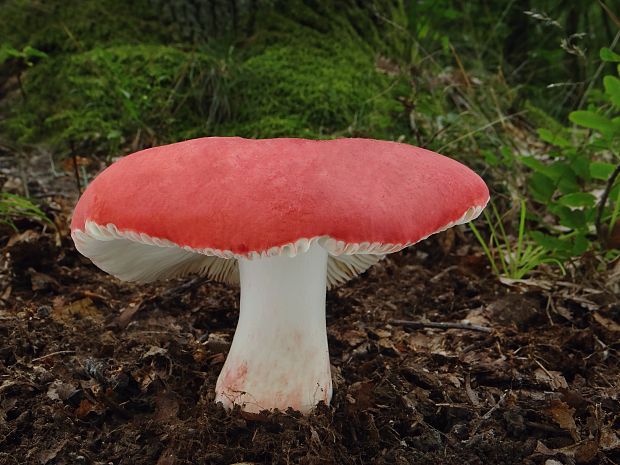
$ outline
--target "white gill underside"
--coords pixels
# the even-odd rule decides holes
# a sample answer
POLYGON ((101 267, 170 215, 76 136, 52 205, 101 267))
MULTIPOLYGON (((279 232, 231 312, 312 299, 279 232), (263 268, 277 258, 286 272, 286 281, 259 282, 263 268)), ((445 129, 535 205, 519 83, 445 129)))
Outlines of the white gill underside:
MULTIPOLYGON (((239 285, 238 259, 253 259, 278 256, 294 257, 309 250, 311 246, 315 243, 326 249, 329 255, 327 267, 327 287, 331 288, 342 284, 361 273, 382 259, 386 254, 399 251, 416 243, 347 243, 325 236, 300 239, 294 242, 260 252, 251 252, 246 255, 235 254, 231 251, 207 248, 198 249, 187 246, 182 247, 170 241, 131 231, 121 231, 113 224, 101 225, 87 220, 84 231, 74 229, 72 236, 77 250, 104 271, 125 281, 151 282, 156 280, 181 276, 192 273, 198 273, 215 280, 239 285)), ((471 207, 458 220, 448 223, 431 234, 438 233, 458 224, 464 224, 476 218, 485 207, 471 207)), ((428 236, 418 240, 425 240, 428 236)))

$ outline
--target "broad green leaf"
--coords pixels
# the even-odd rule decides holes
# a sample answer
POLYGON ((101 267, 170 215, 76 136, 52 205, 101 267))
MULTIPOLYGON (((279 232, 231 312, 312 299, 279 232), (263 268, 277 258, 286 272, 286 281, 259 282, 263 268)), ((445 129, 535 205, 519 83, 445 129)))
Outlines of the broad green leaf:
POLYGON ((555 185, 552 179, 539 172, 535 172, 531 177, 528 184, 533 197, 537 201, 544 204, 549 202, 551 198, 555 191, 555 185))
POLYGON ((571 145, 569 141, 561 136, 562 135, 552 133, 551 131, 545 128, 538 128, 538 134, 540 138, 544 141, 559 147, 567 147, 571 145))
POLYGON ((572 255, 577 256, 581 255, 587 251, 590 247, 591 243, 586 237, 585 234, 578 234, 574 239, 573 246, 572 255))
POLYGON ((579 190, 578 182, 576 173, 568 163, 564 161, 557 161, 547 166, 543 173, 555 181, 564 193, 574 192, 579 190))
POLYGON ((603 81, 606 92, 613 104, 620 108, 620 79, 614 76, 609 75, 604 77, 603 81))
POLYGON ((620 55, 616 53, 610 49, 606 47, 602 47, 604 48, 601 48, 599 53, 600 57, 603 61, 614 62, 620 62, 620 55))
POLYGON ((607 136, 611 136, 618 131, 618 126, 613 123, 610 119, 602 115, 600 115, 591 111, 580 110, 569 113, 569 119, 574 123, 584 127, 597 130, 607 136))
POLYGON ((549 209, 558 216, 560 224, 568 228, 580 230, 581 229, 587 228, 587 224, 585 215, 582 210, 573 210, 568 207, 561 205, 557 204, 549 205, 549 209))
POLYGON ((533 157, 527 156, 525 156, 520 158, 520 159, 524 165, 532 169, 533 171, 538 172, 543 172, 547 169, 546 165, 537 159, 533 157))
POLYGON ((555 236, 543 233, 539 231, 530 231, 530 236, 536 243, 540 245, 544 248, 549 251, 561 250, 567 252, 572 249, 572 244, 555 236))
POLYGON ((582 179, 586 181, 589 181, 591 177, 590 172, 590 158, 586 155, 580 154, 575 156, 570 160, 569 164, 575 174, 582 179))
POLYGON ((607 180, 612 173, 616 167, 616 165, 611 163, 601 162, 592 162, 589 167, 592 178, 602 180, 607 180))
POLYGON ((591 207, 595 205, 596 201, 595 196, 589 193, 579 192, 565 194, 556 201, 560 204, 569 207, 591 207))

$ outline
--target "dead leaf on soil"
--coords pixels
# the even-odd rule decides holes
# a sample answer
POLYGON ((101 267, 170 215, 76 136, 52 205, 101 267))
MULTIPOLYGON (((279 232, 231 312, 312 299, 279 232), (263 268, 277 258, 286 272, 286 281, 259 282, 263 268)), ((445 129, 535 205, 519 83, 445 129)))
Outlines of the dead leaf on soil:
POLYGON ((67 323, 79 319, 90 318, 96 321, 103 321, 103 314, 98 310, 93 301, 89 298, 84 298, 65 305, 63 299, 55 299, 53 311, 52 315, 53 319, 61 323, 67 323))
POLYGON ((76 387, 70 384, 64 382, 60 380, 55 380, 49 385, 47 393, 47 397, 52 400, 57 400, 66 401, 76 391, 76 387))
POLYGON ((51 290, 56 290, 60 288, 60 285, 58 281, 52 277, 44 273, 38 272, 32 268, 28 268, 27 270, 31 280, 31 287, 33 292, 51 290))
POLYGON ((561 372, 550 370, 546 370, 541 368, 537 368, 534 372, 534 376, 537 381, 546 385, 553 390, 564 389, 568 389, 568 384, 561 372))
POLYGON ((574 441, 580 441, 580 436, 577 430, 577 427, 573 417, 575 409, 569 407, 569 405, 557 399, 553 399, 550 403, 551 404, 549 408, 545 409, 545 413, 553 418, 554 421, 563 429, 569 432, 574 441))
POLYGON ((593 315, 594 320, 606 329, 613 332, 620 332, 620 324, 616 323, 614 320, 607 318, 603 316, 598 312, 594 312, 593 315))
POLYGON ((229 341, 229 336, 225 333, 211 332, 208 336, 207 340, 204 344, 208 350, 212 353, 226 353, 230 348, 231 344, 229 341))
POLYGON ((599 444, 601 449, 605 451, 616 450, 620 450, 620 438, 617 433, 610 429, 603 429, 601 433, 600 440, 599 444))
POLYGON ((466 316, 463 320, 463 322, 475 325, 486 326, 490 326, 493 319, 489 312, 486 308, 482 307, 478 307, 469 311, 466 316))
POLYGON ((102 415, 106 409, 104 405, 92 403, 89 399, 82 399, 79 406, 75 409, 75 414, 77 418, 82 419, 92 412, 94 412, 99 415, 102 415))
POLYGON ((4 290, 0 296, 0 300, 7 301, 8 301, 11 295, 12 291, 12 286, 10 285, 8 285, 4 290))
POLYGON ((57 455, 67 443, 69 439, 65 439, 60 441, 55 445, 46 449, 47 450, 41 451, 38 455, 38 462, 42 465, 44 465, 55 459, 57 455))
POLYGON ((7 243, 6 247, 9 248, 16 244, 20 242, 30 242, 34 241, 39 238, 40 235, 41 234, 34 230, 27 230, 22 233, 18 233, 11 236, 7 243))
POLYGON ((550 449, 540 441, 538 441, 533 455, 540 455, 550 457, 556 456, 561 454, 574 459, 577 464, 584 464, 591 463, 598 453, 599 448, 595 440, 589 439, 566 447, 555 449, 550 449))
POLYGON ((340 339, 348 343, 351 347, 355 347, 367 340, 368 337, 366 333, 358 330, 353 329, 344 332, 339 339, 340 339))
POLYGON ((349 403, 349 408, 354 411, 364 411, 371 407, 374 403, 374 396, 373 391, 374 387, 374 383, 368 381, 366 382, 357 382, 351 385, 346 396, 346 398, 349 403))

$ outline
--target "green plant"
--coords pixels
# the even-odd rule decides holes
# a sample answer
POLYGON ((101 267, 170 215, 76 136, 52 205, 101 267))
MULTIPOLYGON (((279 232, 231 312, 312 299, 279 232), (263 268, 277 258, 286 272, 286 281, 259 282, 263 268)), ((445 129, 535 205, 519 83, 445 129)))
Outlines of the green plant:
POLYGON ((12 106, 9 116, 2 124, 9 138, 21 143, 47 143, 62 151, 79 149, 109 154, 117 153, 120 147, 130 143, 135 147, 170 142, 208 134, 212 126, 228 117, 228 77, 232 70, 232 58, 230 52, 221 57, 200 51, 187 51, 174 47, 155 45, 98 48, 85 52, 51 58, 31 69, 25 76, 24 85, 29 98, 12 106))
MULTIPOLYGON (((530 156, 521 158, 522 163, 532 170, 528 185, 532 199, 543 207, 538 219, 541 231, 532 232, 532 238, 547 250, 553 251, 557 256, 564 258, 581 255, 595 246, 606 247, 609 234, 618 220, 620 209, 620 183, 617 175, 620 158, 620 81, 616 75, 608 75, 603 78, 604 91, 593 91, 588 109, 574 111, 569 114, 569 120, 575 125, 571 128, 538 129, 539 137, 552 146, 545 157, 530 156), (547 219, 550 213, 555 221, 547 219)), ((620 62, 620 56, 608 49, 601 49, 600 56, 603 61, 620 62)))
POLYGON ((47 54, 37 49, 30 46, 26 46, 19 50, 5 43, 0 45, 0 65, 11 59, 16 59, 20 61, 25 65, 29 67, 33 65, 33 58, 46 58, 47 54))
POLYGON ((521 279, 543 263, 550 263, 558 265, 564 271, 562 263, 542 246, 535 243, 529 238, 526 229, 526 203, 522 199, 520 206, 519 221, 516 240, 507 234, 505 223, 505 216, 500 215, 494 203, 490 203, 491 214, 488 207, 484 212, 484 216, 489 232, 489 237, 488 241, 483 238, 482 234, 473 223, 469 223, 470 228, 481 245, 493 271, 497 276, 513 279, 521 279))
POLYGON ((16 77, 22 98, 26 100, 27 96, 22 81, 22 76, 23 70, 33 66, 36 59, 40 59, 47 58, 47 54, 40 50, 28 45, 19 50, 6 43, 0 44, 0 67, 10 61, 14 61, 18 63, 18 68, 20 68, 16 73, 16 77))
POLYGON ((27 218, 45 222, 52 223, 42 210, 29 200, 18 195, 6 193, 0 193, 0 224, 4 224, 10 226, 12 229, 17 230, 14 221, 18 219, 27 218))

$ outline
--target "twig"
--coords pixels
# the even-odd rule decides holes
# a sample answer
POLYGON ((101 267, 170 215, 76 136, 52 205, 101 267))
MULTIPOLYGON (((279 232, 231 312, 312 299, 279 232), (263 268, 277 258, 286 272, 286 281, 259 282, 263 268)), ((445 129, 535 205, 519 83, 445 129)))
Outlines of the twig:
POLYGON ((449 46, 454 58, 457 63, 458 67, 468 89, 471 89, 471 83, 469 79, 462 63, 454 47, 451 42, 449 42, 449 46))
POLYGON ((74 174, 76 182, 76 186, 78 191, 78 195, 81 195, 82 193, 80 178, 80 176, 78 166, 77 158, 75 154, 72 154, 72 158, 74 171, 74 174))
POLYGON ((508 393, 509 392, 504 392, 500 397, 500 398, 497 403, 490 408, 481 418, 485 420, 489 418, 490 418, 494 411, 495 411, 500 407, 502 406, 506 397, 508 393))
POLYGON ((454 271, 458 269, 458 265, 453 265, 446 268, 431 278, 430 278, 429 282, 434 283, 440 281, 445 275, 453 272, 454 271))
POLYGON ((21 180, 25 198, 30 198, 30 193, 28 185, 28 179, 26 174, 26 170, 24 166, 26 157, 24 152, 20 151, 18 155, 19 172, 20 180, 21 180))
POLYGON ((390 319, 388 323, 393 324, 407 326, 416 329, 434 328, 435 329, 459 329, 483 332, 488 333, 492 333, 492 328, 486 327, 484 326, 466 323, 442 322, 417 322, 408 320, 390 319))
POLYGON ((599 202, 597 214, 595 222, 595 226, 597 234, 599 240, 605 244, 606 240, 603 236, 601 221, 605 206, 607 202, 609 195, 614 184, 616 179, 620 173, 620 163, 615 169, 611 175, 608 180, 604 191, 599 202))
POLYGON ((34 362, 39 361, 58 355, 74 354, 76 350, 62 350, 64 351, 59 351, 50 353, 40 357, 35 358, 30 361, 34 362))
POLYGON ((471 376, 469 372, 466 374, 465 383, 465 389, 467 396, 472 404, 476 407, 480 407, 480 402, 478 396, 471 386, 471 376))

